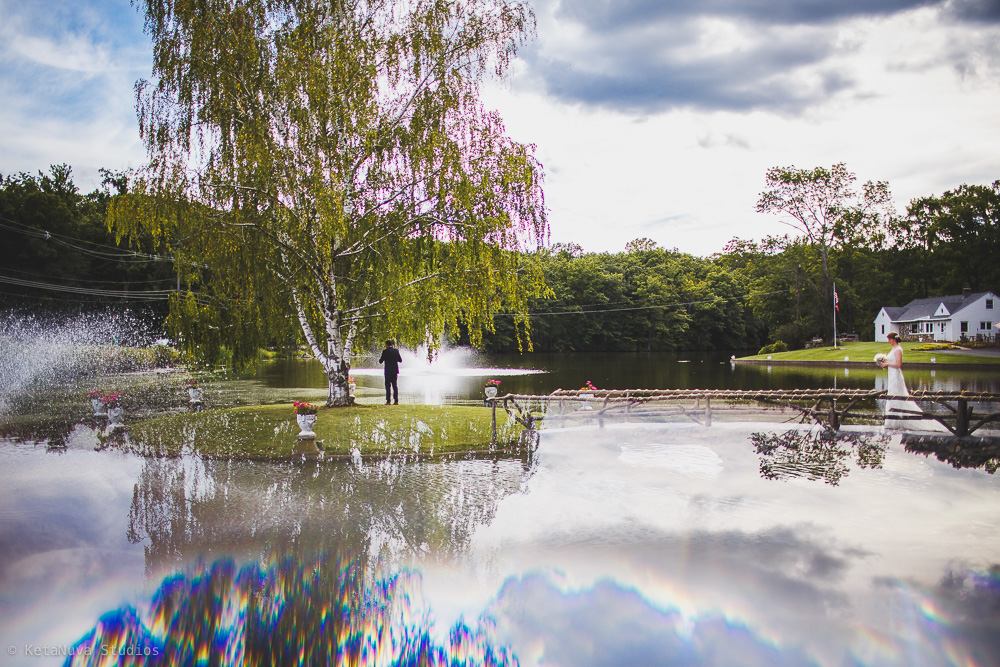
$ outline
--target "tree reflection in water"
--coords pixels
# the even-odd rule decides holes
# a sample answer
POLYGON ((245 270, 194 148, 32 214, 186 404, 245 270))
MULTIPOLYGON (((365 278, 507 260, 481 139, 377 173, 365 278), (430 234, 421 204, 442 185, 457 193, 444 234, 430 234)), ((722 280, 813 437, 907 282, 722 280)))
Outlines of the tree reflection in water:
POLYGON ((134 490, 127 534, 129 541, 145 544, 147 572, 153 573, 173 568, 196 557, 217 554, 252 557, 265 544, 281 544, 290 549, 323 549, 332 543, 358 545, 359 550, 397 561, 416 556, 448 559, 464 552, 476 527, 490 523, 502 498, 523 490, 536 465, 530 447, 521 458, 500 457, 431 462, 400 455, 373 461, 328 461, 268 463, 204 459, 194 456, 175 458, 147 459, 134 490))
POLYGON ((424 665, 509 665, 518 663, 509 648, 495 646, 487 618, 474 631, 459 619, 443 642, 435 639, 430 612, 423 600, 419 576, 406 570, 387 577, 370 565, 364 554, 333 548, 306 557, 290 551, 270 551, 263 560, 238 567, 232 559, 222 559, 209 565, 201 563, 186 573, 167 577, 154 595, 147 614, 128 606, 104 615, 94 629, 74 646, 68 665, 245 665, 249 666, 371 664, 424 665), (109 646, 119 654, 106 655, 109 646))
POLYGON ((990 474, 995 474, 1000 467, 1000 437, 968 437, 960 438, 951 436, 906 434, 902 439, 907 452, 922 454, 926 456, 934 454, 938 460, 950 464, 957 469, 966 468, 983 469, 990 474))
POLYGON ((888 435, 857 432, 831 432, 826 429, 805 431, 792 429, 784 432, 755 432, 750 435, 750 439, 760 457, 760 473, 764 478, 773 480, 800 477, 812 480, 821 480, 835 487, 849 472, 849 463, 853 455, 859 468, 881 468, 889 439, 888 435))

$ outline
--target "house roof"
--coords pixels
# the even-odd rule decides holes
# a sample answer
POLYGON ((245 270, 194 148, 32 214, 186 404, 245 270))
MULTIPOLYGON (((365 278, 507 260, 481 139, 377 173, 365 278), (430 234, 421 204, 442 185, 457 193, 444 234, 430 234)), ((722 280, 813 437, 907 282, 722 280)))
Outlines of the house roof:
POLYGON ((947 320, 952 318, 961 310, 981 297, 991 294, 990 292, 979 292, 966 295, 955 295, 915 299, 902 308, 884 308, 893 322, 925 320, 947 320), (950 314, 935 316, 935 313, 942 303, 950 314))
POLYGON ((882 308, 892 321, 898 321, 900 316, 906 311, 906 307, 893 307, 887 306, 882 308))

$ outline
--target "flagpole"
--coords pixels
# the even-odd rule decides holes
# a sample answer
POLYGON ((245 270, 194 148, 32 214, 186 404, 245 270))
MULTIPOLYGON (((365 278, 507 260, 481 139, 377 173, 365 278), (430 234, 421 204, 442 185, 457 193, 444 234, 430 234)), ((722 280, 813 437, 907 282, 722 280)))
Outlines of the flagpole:
POLYGON ((837 303, 837 299, 836 286, 833 282, 833 331, 834 335, 833 344, 834 349, 837 349, 837 334, 836 323, 837 303))

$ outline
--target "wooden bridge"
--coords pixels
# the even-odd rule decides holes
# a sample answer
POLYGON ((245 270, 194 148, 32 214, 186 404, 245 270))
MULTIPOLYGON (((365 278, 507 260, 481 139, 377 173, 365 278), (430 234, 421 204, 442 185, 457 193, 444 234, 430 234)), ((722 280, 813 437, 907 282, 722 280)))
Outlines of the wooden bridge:
POLYGON ((893 396, 882 390, 835 389, 771 390, 713 390, 691 389, 660 390, 630 389, 625 390, 558 390, 548 395, 508 394, 485 400, 492 406, 493 432, 496 436, 496 415, 498 406, 526 429, 535 429, 540 421, 566 423, 575 420, 596 420, 602 428, 607 420, 625 421, 647 419, 663 421, 680 417, 707 426, 712 424, 713 413, 730 414, 736 412, 761 414, 761 406, 791 412, 792 418, 817 423, 834 432, 848 422, 872 424, 879 423, 885 418, 901 421, 935 421, 957 437, 968 436, 990 422, 1000 422, 1000 394, 917 390, 909 396, 893 396), (881 400, 906 401, 914 407, 890 408, 887 415, 882 414, 877 402, 881 400))

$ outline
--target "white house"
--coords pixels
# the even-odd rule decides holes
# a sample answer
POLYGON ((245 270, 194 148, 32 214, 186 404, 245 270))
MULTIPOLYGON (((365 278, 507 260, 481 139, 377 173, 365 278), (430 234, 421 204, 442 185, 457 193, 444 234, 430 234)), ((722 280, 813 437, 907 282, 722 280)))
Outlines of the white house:
POLYGON ((963 339, 994 338, 998 330, 994 327, 1000 320, 1000 299, 992 292, 973 293, 967 289, 960 295, 916 299, 902 307, 882 307, 875 320, 875 342, 886 342, 888 332, 896 331, 906 340, 959 341, 963 339))

